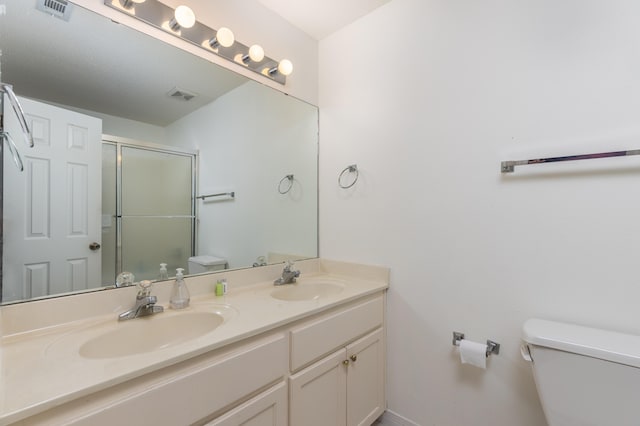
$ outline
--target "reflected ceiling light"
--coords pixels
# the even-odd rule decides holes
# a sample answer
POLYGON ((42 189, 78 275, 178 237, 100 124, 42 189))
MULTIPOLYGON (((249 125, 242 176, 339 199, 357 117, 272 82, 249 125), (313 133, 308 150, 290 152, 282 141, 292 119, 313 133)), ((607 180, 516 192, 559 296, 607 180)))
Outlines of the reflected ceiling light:
POLYGON ((169 27, 174 31, 178 31, 182 28, 189 28, 193 27, 196 21, 195 15, 191 8, 184 5, 180 5, 175 9, 174 16, 169 22, 169 27))
POLYGON ((260 62, 264 59, 265 55, 264 50, 260 45, 254 44, 249 49, 248 54, 242 55, 242 62, 247 65, 251 61, 256 62, 260 62))
POLYGON ((271 76, 277 72, 285 76, 287 76, 291 74, 293 70, 293 65, 291 61, 287 59, 282 59, 279 63, 277 67, 274 67, 268 70, 268 72, 271 76))
POLYGON ((144 3, 146 1, 144 0, 120 0, 120 3, 122 7, 126 9, 130 9, 136 4, 144 3))
POLYGON ((212 49, 216 49, 220 46, 226 47, 230 47, 234 44, 235 40, 235 36, 231 30, 225 27, 221 27, 216 33, 216 35, 209 40, 209 44, 212 49))
MULTIPOLYGON (((290 60, 279 61, 265 55, 264 49, 256 44, 250 46, 238 42, 230 29, 223 27, 216 30, 198 21, 192 9, 185 5, 180 5, 174 8, 164 4, 164 0, 103 0, 104 5, 166 32, 198 47, 238 65, 242 65, 245 70, 254 72, 272 81, 285 85, 288 76, 292 73, 293 67, 290 60)), ((186 0, 181 1, 188 4, 186 0)))

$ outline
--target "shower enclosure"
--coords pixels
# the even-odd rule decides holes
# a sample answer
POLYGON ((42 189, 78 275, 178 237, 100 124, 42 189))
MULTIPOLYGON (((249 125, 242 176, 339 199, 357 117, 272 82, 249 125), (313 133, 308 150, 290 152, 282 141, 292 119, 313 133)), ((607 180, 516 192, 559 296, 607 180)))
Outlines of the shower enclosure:
POLYGON ((176 268, 187 268, 189 257, 193 255, 195 246, 195 220, 196 154, 160 145, 134 142, 117 138, 103 139, 102 178, 102 281, 104 285, 114 284, 116 275, 124 271, 134 273, 136 281, 158 278, 160 263, 166 263, 169 276, 173 276, 176 268))

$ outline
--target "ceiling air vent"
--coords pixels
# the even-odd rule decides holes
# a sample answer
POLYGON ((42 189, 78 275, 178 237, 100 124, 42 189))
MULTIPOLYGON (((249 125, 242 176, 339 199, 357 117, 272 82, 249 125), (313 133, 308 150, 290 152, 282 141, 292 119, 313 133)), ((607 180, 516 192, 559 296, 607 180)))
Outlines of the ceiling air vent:
POLYGON ((39 10, 48 14, 64 20, 64 21, 68 21, 71 13, 72 5, 66 0, 37 0, 36 8, 39 10))
POLYGON ((180 89, 176 87, 172 89, 172 90, 168 92, 168 96, 172 98, 181 100, 185 101, 189 101, 197 96, 197 94, 181 89, 180 89))

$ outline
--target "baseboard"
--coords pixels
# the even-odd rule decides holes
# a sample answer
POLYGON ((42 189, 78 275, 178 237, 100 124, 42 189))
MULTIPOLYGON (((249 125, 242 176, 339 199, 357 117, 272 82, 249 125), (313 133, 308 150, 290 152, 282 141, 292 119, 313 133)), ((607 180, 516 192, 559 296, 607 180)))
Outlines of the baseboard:
POLYGON ((395 413, 389 410, 386 410, 379 420, 383 425, 387 426, 419 426, 418 424, 395 413))

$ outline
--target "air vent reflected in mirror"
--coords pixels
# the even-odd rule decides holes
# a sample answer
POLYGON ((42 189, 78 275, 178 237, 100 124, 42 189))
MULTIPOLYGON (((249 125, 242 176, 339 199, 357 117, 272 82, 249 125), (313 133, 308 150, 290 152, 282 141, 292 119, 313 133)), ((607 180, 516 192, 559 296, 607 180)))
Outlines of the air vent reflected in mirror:
POLYGON ((186 90, 175 87, 175 88, 168 92, 169 97, 185 101, 189 101, 197 96, 197 94, 190 92, 186 90))
POLYGON ((48 14, 64 20, 65 21, 69 21, 70 16, 73 5, 66 0, 38 0, 36 5, 36 9, 48 14))

